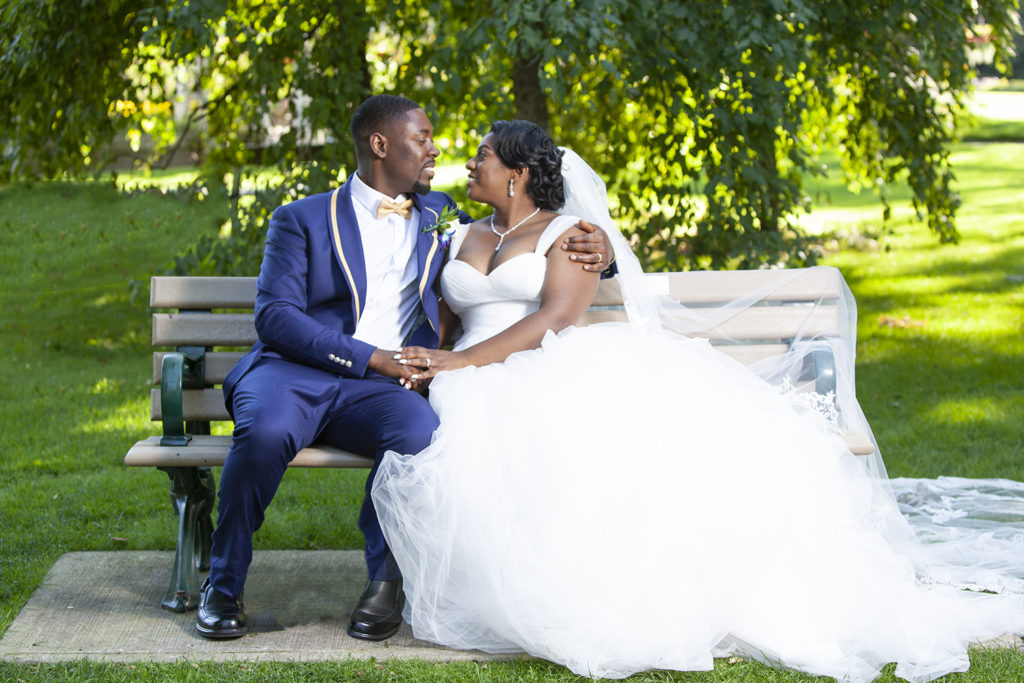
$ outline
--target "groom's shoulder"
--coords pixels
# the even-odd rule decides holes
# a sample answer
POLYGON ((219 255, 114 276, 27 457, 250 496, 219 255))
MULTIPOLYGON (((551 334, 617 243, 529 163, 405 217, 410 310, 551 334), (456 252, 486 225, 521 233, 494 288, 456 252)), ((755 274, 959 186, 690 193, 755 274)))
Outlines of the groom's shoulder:
POLYGON ((288 203, 278 206, 273 213, 278 214, 290 214, 295 217, 318 216, 322 215, 325 208, 329 203, 334 190, 330 191, 309 195, 288 203))
POLYGON ((310 195, 296 200, 286 205, 295 210, 301 211, 308 210, 312 208, 320 208, 330 201, 331 196, 336 190, 331 190, 324 192, 310 195))

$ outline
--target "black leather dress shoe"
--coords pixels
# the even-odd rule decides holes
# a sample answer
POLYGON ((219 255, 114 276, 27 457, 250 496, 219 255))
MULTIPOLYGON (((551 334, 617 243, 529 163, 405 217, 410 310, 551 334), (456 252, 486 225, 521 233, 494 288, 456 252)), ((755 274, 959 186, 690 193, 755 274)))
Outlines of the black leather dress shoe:
POLYGON ((402 611, 404 604, 404 595, 402 591, 402 580, 392 581, 370 580, 353 611, 350 624, 347 631, 351 637, 369 640, 385 640, 397 632, 402 622, 402 611))
POLYGON ((214 589, 206 579, 201 590, 200 600, 197 614, 196 629, 199 634, 210 639, 229 639, 241 637, 247 633, 247 619, 241 598, 231 598, 214 589))

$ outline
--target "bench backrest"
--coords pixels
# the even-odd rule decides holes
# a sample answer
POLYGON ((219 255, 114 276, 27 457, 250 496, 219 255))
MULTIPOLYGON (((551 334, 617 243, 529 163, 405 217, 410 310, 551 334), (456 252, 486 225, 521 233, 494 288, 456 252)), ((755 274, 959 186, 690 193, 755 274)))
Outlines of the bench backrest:
MULTIPOLYGON (((838 302, 842 296, 842 279, 838 271, 826 267, 801 271, 797 278, 792 271, 697 271, 646 275, 654 290, 694 309, 720 304, 764 287, 773 288, 762 300, 704 334, 722 351, 747 364, 784 352, 793 338, 815 335, 826 337, 839 336, 841 323, 838 302)), ((163 355, 169 350, 190 346, 206 348, 204 387, 183 391, 183 416, 185 420, 204 421, 229 420, 219 386, 230 369, 257 339, 253 321, 256 281, 255 277, 153 277, 151 287, 154 356, 151 416, 154 421, 162 420, 159 387, 163 355)), ((579 324, 626 320, 616 281, 603 280, 594 302, 579 324)))

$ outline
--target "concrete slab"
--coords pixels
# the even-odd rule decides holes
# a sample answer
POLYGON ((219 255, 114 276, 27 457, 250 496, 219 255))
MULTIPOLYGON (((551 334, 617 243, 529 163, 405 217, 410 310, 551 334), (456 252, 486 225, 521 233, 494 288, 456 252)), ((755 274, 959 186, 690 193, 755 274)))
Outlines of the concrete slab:
MULTIPOLYGON (((397 635, 384 642, 357 641, 345 634, 349 614, 364 585, 364 568, 361 551, 257 551, 247 583, 246 609, 250 619, 250 635, 233 641, 207 641, 194 632, 195 611, 177 615, 160 608, 173 560, 171 551, 70 552, 60 557, 0 641, 0 659, 19 662, 110 661, 314 661, 356 659, 420 659, 438 661, 516 659, 527 655, 490 655, 477 651, 457 651, 412 638, 411 628, 404 624, 397 635)), ((1024 651, 1020 637, 1008 635, 975 646, 1024 651)))
POLYGON ((231 641, 208 641, 194 632, 195 611, 177 615, 160 607, 173 562, 172 552, 148 551, 76 552, 61 556, 0 641, 0 658, 10 661, 53 662, 86 659, 99 661, 256 660, 283 661, 414 658, 439 661, 471 660, 484 661, 525 655, 495 656, 476 651, 457 651, 414 639, 407 623, 393 638, 380 643, 355 640, 345 634, 349 615, 366 581, 361 551, 347 551, 256 551, 247 583, 246 610, 250 619, 250 635, 231 641))

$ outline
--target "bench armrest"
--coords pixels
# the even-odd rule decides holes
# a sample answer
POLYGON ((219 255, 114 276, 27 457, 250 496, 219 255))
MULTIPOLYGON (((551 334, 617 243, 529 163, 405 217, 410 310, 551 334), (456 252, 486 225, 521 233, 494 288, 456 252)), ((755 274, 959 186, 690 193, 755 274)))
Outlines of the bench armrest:
POLYGON ((837 386, 836 367, 834 353, 831 348, 813 350, 810 357, 813 366, 812 370, 816 393, 825 396, 829 395, 836 396, 837 386))
POLYGON ((161 446, 183 446, 189 443, 191 436, 186 434, 183 403, 183 390, 187 388, 203 388, 205 379, 205 347, 181 347, 178 351, 169 353, 163 357, 161 367, 161 387, 160 394, 163 429, 163 435, 160 442, 161 446))

